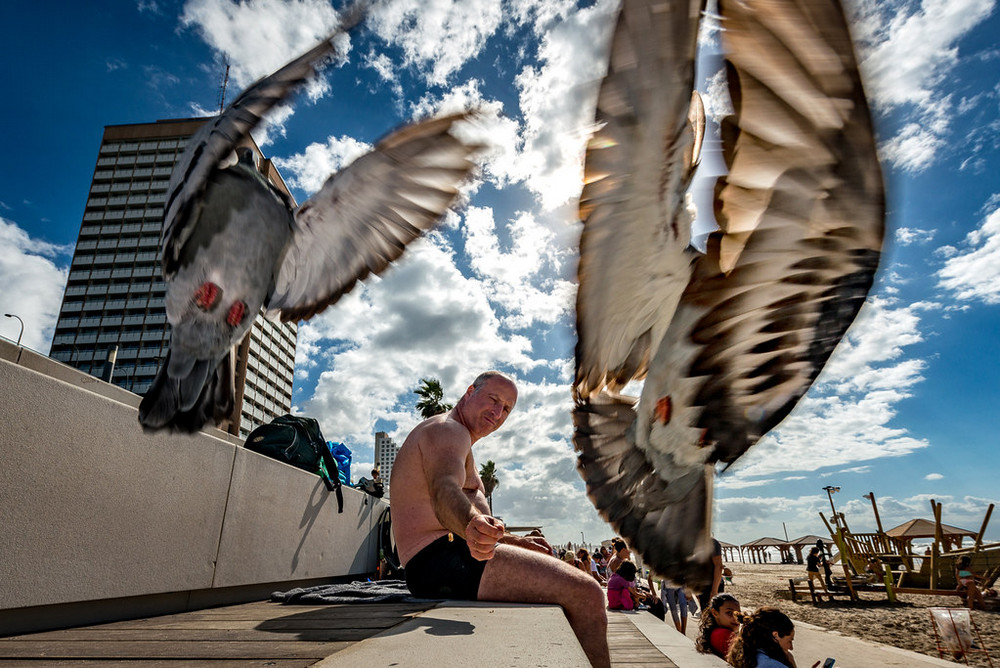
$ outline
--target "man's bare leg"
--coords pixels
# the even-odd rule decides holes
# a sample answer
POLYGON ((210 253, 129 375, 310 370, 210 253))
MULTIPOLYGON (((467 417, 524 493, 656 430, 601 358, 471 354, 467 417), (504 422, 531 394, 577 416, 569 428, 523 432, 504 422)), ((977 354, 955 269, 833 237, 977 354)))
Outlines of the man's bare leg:
POLYGON ((577 638, 593 666, 600 668, 611 666, 607 637, 606 603, 602 589, 593 577, 551 556, 514 546, 501 544, 496 546, 495 556, 488 561, 479 588, 478 599, 487 601, 558 604, 562 607, 577 638))

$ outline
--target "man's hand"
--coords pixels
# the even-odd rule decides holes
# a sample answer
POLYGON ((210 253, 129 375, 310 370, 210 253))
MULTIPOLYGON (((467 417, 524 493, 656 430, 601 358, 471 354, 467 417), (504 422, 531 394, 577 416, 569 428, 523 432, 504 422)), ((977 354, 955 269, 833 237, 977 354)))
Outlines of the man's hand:
POLYGON ((499 541, 501 543, 523 548, 552 556, 552 548, 543 537, 529 536, 522 537, 511 534, 505 534, 503 538, 499 541))
POLYGON ((465 533, 466 541, 472 557, 478 560, 483 561, 491 559, 494 555, 496 543, 504 536, 505 526, 500 520, 488 515, 476 515, 466 526, 465 533))

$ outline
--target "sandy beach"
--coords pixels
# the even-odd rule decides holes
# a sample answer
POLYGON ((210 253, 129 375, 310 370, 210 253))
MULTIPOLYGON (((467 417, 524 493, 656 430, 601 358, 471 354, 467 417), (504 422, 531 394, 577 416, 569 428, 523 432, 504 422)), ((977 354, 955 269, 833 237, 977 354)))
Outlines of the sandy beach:
MULTIPOLYGON (((725 588, 738 598, 745 609, 768 605, 778 606, 793 619, 863 639, 938 657, 938 651, 928 609, 932 607, 960 607, 959 599, 955 597, 900 595, 896 604, 889 603, 885 594, 862 592, 860 601, 853 603, 846 597, 814 604, 807 596, 792 603, 788 593, 788 579, 805 576, 805 565, 753 564, 726 562, 734 572, 733 583, 725 588)), ((976 610, 971 615, 996 665, 1000 655, 1000 612, 976 610)), ((988 665, 979 656, 970 655, 970 665, 988 665)))

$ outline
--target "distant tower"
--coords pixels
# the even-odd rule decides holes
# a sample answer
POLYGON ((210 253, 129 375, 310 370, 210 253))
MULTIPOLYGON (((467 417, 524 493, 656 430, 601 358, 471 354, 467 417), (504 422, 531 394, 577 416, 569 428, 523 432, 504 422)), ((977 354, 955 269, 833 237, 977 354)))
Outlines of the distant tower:
POLYGON ((375 467, 379 469, 381 478, 383 479, 386 490, 388 491, 392 468, 395 459, 398 452, 399 448, 391 438, 384 432, 376 432, 375 439, 375 450, 374 463, 375 467))
MULTIPOLYGON (((112 382, 140 395, 147 391, 166 352, 169 339, 164 300, 166 289, 159 266, 160 233, 167 187, 175 162, 188 139, 207 119, 163 120, 155 123, 106 126, 49 356, 100 378, 113 351, 118 348, 112 382)), ((244 438, 254 427, 290 411, 297 332, 297 324, 271 323, 258 315, 250 332, 239 347, 236 365, 236 404, 227 431, 244 438)), ((251 139, 247 143, 254 150, 263 173, 278 188, 288 192, 279 174, 251 139)))

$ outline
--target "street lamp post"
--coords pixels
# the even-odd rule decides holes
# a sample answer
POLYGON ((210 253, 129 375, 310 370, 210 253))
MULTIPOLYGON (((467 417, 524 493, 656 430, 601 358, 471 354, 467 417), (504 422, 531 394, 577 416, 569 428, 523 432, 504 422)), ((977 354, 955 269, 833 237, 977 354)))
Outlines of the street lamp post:
POLYGON ((23 320, 18 316, 14 314, 6 313, 5 312, 4 316, 10 318, 15 318, 20 322, 20 328, 19 333, 16 346, 20 347, 21 343, 21 339, 23 334, 24 326, 23 320))
POLYGON ((840 524, 835 507, 833 502, 832 495, 834 493, 839 492, 841 488, 836 486, 829 486, 829 485, 822 488, 827 492, 830 502, 831 508, 833 515, 833 520, 835 525, 838 530, 840 529, 840 524))

